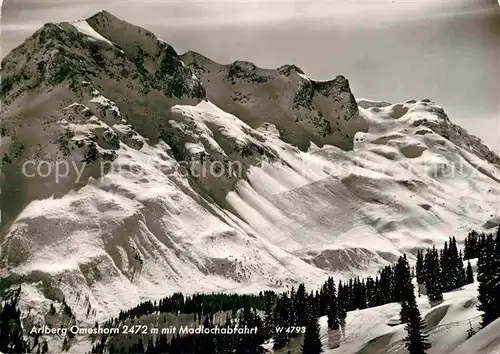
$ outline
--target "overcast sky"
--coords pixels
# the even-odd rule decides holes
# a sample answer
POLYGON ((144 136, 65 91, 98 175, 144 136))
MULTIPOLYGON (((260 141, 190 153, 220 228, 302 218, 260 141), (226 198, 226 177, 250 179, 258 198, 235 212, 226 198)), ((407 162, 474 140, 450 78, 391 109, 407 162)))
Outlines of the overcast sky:
POLYGON ((150 29, 181 52, 194 50, 225 64, 238 59, 251 61, 262 67, 275 68, 288 62, 300 66, 311 78, 326 79, 342 74, 348 78, 355 96, 401 103, 409 99, 430 98, 443 106, 452 120, 480 137, 493 149, 500 152, 499 98, 500 94, 500 8, 497 0, 447 0, 433 1, 387 0, 287 1, 270 1, 260 2, 247 0, 219 1, 102 0, 92 1, 3 0, 2 15, 2 57, 46 22, 70 21, 90 16, 103 8, 128 21, 150 29))

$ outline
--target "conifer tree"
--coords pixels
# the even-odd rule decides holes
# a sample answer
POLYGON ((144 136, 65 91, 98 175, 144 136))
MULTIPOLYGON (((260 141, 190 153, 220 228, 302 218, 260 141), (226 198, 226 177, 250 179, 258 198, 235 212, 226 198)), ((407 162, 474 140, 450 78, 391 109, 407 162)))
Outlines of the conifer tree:
POLYGON ((456 267, 458 275, 458 280, 455 288, 459 288, 467 284, 466 281, 466 270, 464 266, 463 258, 463 254, 460 250, 456 265, 456 267))
POLYGON ((327 284, 328 304, 327 310, 328 322, 328 327, 333 330, 339 330, 339 324, 337 304, 337 298, 335 284, 332 277, 330 277, 327 284))
POLYGON ((145 349, 144 348, 143 341, 141 337, 139 337, 136 351, 140 353, 144 353, 145 349))
POLYGON ((434 246, 433 249, 428 251, 425 258, 425 269, 426 279, 425 283, 428 297, 430 301, 438 301, 443 299, 442 292, 442 284, 440 279, 441 275, 439 257, 438 252, 434 246))
POLYGON ((358 306, 356 306, 360 309, 365 309, 367 306, 367 294, 365 281, 366 280, 362 279, 361 280, 358 284, 359 288, 358 293, 359 291, 359 297, 358 306))
POLYGON ((393 282, 394 284, 393 277, 393 271, 391 266, 387 266, 382 269, 380 276, 380 280, 379 285, 380 297, 382 300, 381 304, 385 304, 393 301, 393 282))
POLYGON ((355 303, 354 288, 354 282, 352 277, 346 285, 347 291, 346 289, 347 299, 347 305, 346 310, 349 311, 356 309, 355 303))
POLYGON ((329 281, 330 281, 330 276, 327 281, 322 285, 319 296, 319 316, 323 316, 327 314, 329 300, 328 299, 329 295, 327 290, 329 281))
POLYGON ((308 316, 307 301, 307 295, 305 286, 302 282, 298 287, 295 299, 295 305, 294 303, 296 313, 297 315, 297 325, 300 327, 304 327, 307 323, 308 316))
MULTIPOLYGON (((296 294, 295 289, 292 285, 292 288, 290 292, 290 302, 289 321, 289 325, 293 327, 299 326, 298 325, 298 317, 296 303, 296 294)), ((292 337, 299 335, 295 332, 291 332, 290 335, 292 337)))
POLYGON ((263 323, 261 317, 257 313, 254 308, 252 315, 252 319, 249 324, 249 328, 256 328, 256 332, 249 335, 249 339, 253 343, 251 347, 253 351, 249 354, 255 353, 253 354, 259 354, 264 353, 267 351, 261 346, 265 343, 266 339, 263 334, 263 323))
MULTIPOLYGON (((18 298, 19 300, 20 287, 18 292, 16 292, 10 300, 5 302, 3 307, 0 306, 0 352, 9 353, 23 353, 28 351, 28 345, 23 338, 23 330, 21 322, 21 312, 17 308, 18 298)), ((45 342, 43 346, 48 346, 45 342)))
POLYGON ((313 303, 309 301, 308 305, 309 311, 309 315, 308 322, 306 326, 306 330, 304 335, 304 339, 302 347, 302 354, 318 354, 322 352, 322 346, 320 338, 320 327, 316 313, 315 307, 313 303))
POLYGON ((424 284, 425 282, 425 276, 424 259, 424 255, 422 251, 418 249, 417 253, 416 270, 416 279, 418 284, 424 284))
POLYGON ((346 316, 347 316, 346 301, 347 297, 346 293, 347 289, 342 283, 342 281, 339 281, 338 290, 338 302, 337 300, 338 307, 337 305, 338 313, 338 317, 339 321, 344 320, 345 320, 346 316))
POLYGON ((407 258, 405 253, 404 256, 399 258, 398 263, 398 267, 400 274, 401 278, 400 282, 401 292, 401 305, 400 318, 402 324, 408 322, 410 314, 410 307, 412 302, 415 302, 415 297, 413 291, 413 287, 410 269, 407 258))
POLYGON ((494 243, 493 236, 489 235, 486 239, 478 258, 477 267, 477 279, 479 283, 478 288, 478 302, 479 300, 478 310, 483 312, 482 317, 482 327, 486 326, 494 320, 492 301, 491 292, 492 294, 492 281, 493 271, 492 267, 493 263, 492 256, 493 258, 494 243))
POLYGON ((264 319, 263 327, 264 337, 266 340, 272 337, 275 328, 274 321, 274 308, 273 297, 271 297, 268 293, 265 298, 265 302, 264 319))
MULTIPOLYGON (((262 323, 260 318, 254 310, 253 312, 247 304, 244 308, 240 316, 239 323, 239 327, 257 328, 257 332, 250 334, 243 334, 238 336, 236 347, 235 354, 258 354, 266 352, 262 346, 264 342, 264 338, 261 331, 260 333, 258 332, 262 330, 262 323)), ((216 350, 212 353, 219 353, 221 350, 216 350)))
POLYGON ((485 233, 481 233, 478 237, 477 244, 476 253, 474 258, 478 258, 486 244, 487 235, 485 233))
POLYGON ((338 330, 339 328, 339 322, 337 310, 337 305, 335 302, 331 302, 328 306, 327 312, 328 324, 328 328, 334 330, 338 330))
POLYGON ((468 256, 470 251, 469 238, 469 236, 467 236, 464 240, 464 259, 471 259, 468 256))
POLYGON ((478 259, 478 270, 477 279, 479 283, 478 290, 478 296, 479 304, 478 309, 483 312, 481 326, 486 326, 495 320, 500 317, 500 228, 499 226, 494 239, 492 235, 488 235, 483 246, 481 248, 481 252, 478 259))
POLYGON ((382 304, 383 302, 381 298, 379 288, 380 290, 380 281, 378 276, 376 276, 375 281, 375 285, 374 300, 374 306, 378 306, 382 304))
POLYGON ((406 323, 405 328, 407 335, 404 340, 405 345, 410 354, 425 354, 426 350, 430 348, 430 345, 427 340, 428 335, 424 334, 425 324, 421 317, 416 301, 413 284, 411 283, 411 279, 409 276, 405 279, 403 297, 401 304, 402 305, 400 315, 401 313, 402 322, 406 323))
MULTIPOLYGON (((150 354, 155 353, 154 348, 153 340, 150 336, 148 339, 148 343, 147 348, 145 352, 145 354, 150 354)), ((109 354, 115 353, 114 352, 114 346, 112 352, 111 347, 107 350, 109 350, 109 354)), ((110 345, 112 346, 113 344, 110 345)))
POLYGON ((474 282, 474 277, 472 267, 470 263, 470 261, 467 262, 466 280, 466 284, 470 284, 474 282))
POLYGON ((494 277, 492 297, 495 304, 496 318, 500 318, 500 226, 499 226, 496 233, 495 243, 494 248, 493 255, 492 260, 493 258, 493 271, 494 277))
MULTIPOLYGON (((207 354, 216 353, 216 348, 215 337, 212 333, 208 333, 200 336, 200 341, 201 343, 199 352, 203 354, 207 354)), ((206 315, 203 323, 203 327, 206 328, 213 328, 214 326, 212 317, 208 315, 206 315)), ((242 326, 244 326, 246 322, 242 321, 243 322, 242 326)), ((248 310, 245 307, 244 311, 248 310)))
MULTIPOLYGON (((171 341, 170 348, 170 352, 168 353, 177 354, 181 354, 182 352, 182 347, 181 338, 179 334, 177 334, 175 338, 174 336, 171 341)), ((132 350, 131 352, 133 352, 132 350)))
POLYGON ((405 253, 404 256, 399 258, 396 264, 395 268, 394 281, 393 300, 396 302, 402 302, 403 297, 405 282, 409 276, 411 278, 409 267, 405 253))
POLYGON ((407 331, 407 335, 404 339, 405 346, 410 354, 426 354, 428 349, 432 346, 430 344, 428 341, 428 335, 424 333, 425 323, 422 318, 414 297, 413 296, 413 301, 409 301, 409 316, 408 321, 405 326, 405 330, 407 331))
POLYGON ((440 267, 439 267, 442 276, 439 277, 438 280, 440 282, 441 286, 443 292, 446 292, 452 289, 453 277, 455 276, 453 273, 453 268, 451 267, 450 254, 448 247, 448 242, 444 242, 444 249, 439 250, 439 263, 440 267))
POLYGON ((47 341, 44 341, 42 347, 41 353, 43 354, 48 352, 48 345, 47 341))
POLYGON ((453 290, 462 287, 465 283, 465 279, 466 275, 463 263, 463 259, 462 252, 458 250, 456 238, 451 236, 449 243, 449 252, 448 259, 450 272, 448 275, 450 279, 450 282, 448 290, 453 290))
POLYGON ((475 231, 471 231, 467 236, 464 241, 464 259, 470 259, 477 258, 479 255, 479 250, 478 246, 479 236, 477 232, 475 231))
MULTIPOLYGON (((316 292, 311 291, 311 295, 314 300, 312 303, 313 307, 314 307, 314 311, 317 317, 321 316, 320 315, 320 297, 319 292, 317 289, 316 292)), ((322 313, 321 315, 323 315, 322 313)))
POLYGON ((378 293, 378 289, 376 286, 375 282, 372 277, 368 277, 366 280, 366 288, 367 306, 370 307, 376 306, 378 305, 378 301, 377 297, 378 293))
POLYGON ((277 302, 275 309, 275 316, 274 321, 277 329, 280 328, 284 330, 275 330, 273 338, 274 340, 274 349, 279 349, 287 345, 289 341, 289 334, 286 329, 290 326, 289 318, 290 308, 290 302, 287 293, 283 293, 277 302))

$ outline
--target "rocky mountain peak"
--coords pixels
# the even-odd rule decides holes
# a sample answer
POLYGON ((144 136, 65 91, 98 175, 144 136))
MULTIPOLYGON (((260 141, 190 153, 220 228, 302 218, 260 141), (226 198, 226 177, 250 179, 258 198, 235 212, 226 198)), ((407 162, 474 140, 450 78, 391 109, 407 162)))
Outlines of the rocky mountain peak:
POLYGON ((281 66, 277 69, 279 74, 282 75, 288 76, 292 74, 297 74, 297 73, 301 74, 305 74, 303 70, 297 66, 292 64, 286 64, 281 66))
POLYGON ((336 92, 351 92, 349 81, 342 75, 337 75, 333 80, 323 81, 316 81, 316 86, 318 90, 322 91, 322 93, 326 95, 330 94, 331 91, 336 92))
POLYGON ((301 69, 295 65, 284 65, 276 69, 263 69, 251 62, 239 60, 227 65, 219 64, 197 53, 188 52, 181 57, 188 67, 192 69, 203 83, 206 89, 208 99, 227 111, 238 116, 252 127, 257 128, 264 123, 273 124, 279 131, 282 139, 305 150, 309 148, 311 142, 319 146, 330 144, 346 149, 352 148, 354 132, 366 130, 366 123, 359 115, 356 102, 346 78, 341 75, 332 80, 322 82, 309 79, 301 69))
POLYGON ((195 51, 188 51, 181 55, 182 60, 186 63, 196 62, 205 63, 216 63, 216 62, 205 56, 195 51))
POLYGON ((115 22, 115 23, 124 22, 117 17, 112 14, 108 11, 103 9, 95 14, 86 19, 88 20, 86 21, 92 21, 94 20, 98 22, 104 22, 108 24, 115 22))

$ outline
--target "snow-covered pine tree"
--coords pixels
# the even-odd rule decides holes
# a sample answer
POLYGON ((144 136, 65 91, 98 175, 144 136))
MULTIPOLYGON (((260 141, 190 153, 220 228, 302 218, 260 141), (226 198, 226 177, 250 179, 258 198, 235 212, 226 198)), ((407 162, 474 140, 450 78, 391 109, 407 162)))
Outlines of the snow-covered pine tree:
POLYGON ((307 323, 308 316, 307 315, 307 295, 305 286, 303 283, 298 286, 297 293, 296 292, 294 307, 295 305, 295 311, 297 315, 297 325, 301 327, 306 325, 307 323))
POLYGON ((289 326, 290 301, 287 293, 283 293, 277 302, 275 309, 275 316, 274 321, 276 328, 284 328, 284 330, 275 330, 273 334, 274 344, 273 349, 279 349, 288 344, 289 340, 289 334, 286 330, 289 326))
MULTIPOLYGON (((200 347, 202 348, 202 352, 207 353, 213 353, 217 352, 216 342, 215 339, 215 334, 208 333, 200 336, 200 347)), ((203 328, 213 328, 214 326, 213 320, 213 316, 206 315, 203 324, 203 328)), ((246 325, 244 316, 246 315, 243 312, 240 317, 240 322, 242 326, 246 325)), ((247 307, 245 307, 245 311, 247 311, 247 307)))
MULTIPOLYGON (((260 317, 255 310, 251 309, 248 305, 246 305, 240 317, 240 326, 246 326, 249 328, 257 328, 256 333, 244 334, 237 336, 237 342, 235 354, 257 354, 264 353, 265 349, 261 346, 264 344, 264 337, 262 333, 262 321, 260 317)), ((212 353, 216 353, 221 352, 216 350, 212 353)))
POLYGON ((393 277, 393 270, 391 266, 387 266, 382 269, 380 276, 380 280, 379 285, 380 297, 382 300, 381 304, 389 303, 393 301, 393 286, 394 282, 393 277))
POLYGON ((399 258, 396 264, 395 269, 394 280, 393 299, 397 302, 401 302, 403 298, 403 294, 405 290, 404 287, 405 281, 407 277, 411 277, 409 266, 407 261, 406 254, 404 256, 399 258))
POLYGON ((477 232, 473 230, 468 234, 464 241, 464 259, 468 259, 477 258, 479 249, 478 248, 478 240, 479 236, 477 232))
POLYGON ((493 275, 492 292, 492 296, 494 307, 493 306, 494 311, 494 315, 495 319, 500 318, 500 225, 497 230, 496 235, 493 254, 492 261, 493 262, 492 266, 493 270, 492 271, 493 275))
POLYGON ((459 251, 459 254, 456 267, 458 272, 458 279, 457 288, 461 287, 467 284, 466 279, 466 270, 464 266, 463 257, 463 255, 461 251, 459 251))
POLYGON ((409 306, 409 319, 405 326, 405 330, 407 331, 407 336, 403 340, 407 349, 410 354, 426 354, 428 349, 432 346, 430 344, 428 341, 428 335, 424 333, 425 323, 422 318, 414 297, 413 296, 413 301, 410 301, 409 306))
POLYGON ((440 279, 441 275, 440 264, 438 252, 434 246, 433 249, 428 251, 425 258, 426 281, 425 281, 427 293, 428 297, 430 301, 438 301, 443 299, 442 292, 442 285, 440 279))
POLYGON ((448 242, 445 241, 444 248, 439 251, 439 262, 442 276, 438 278, 441 284, 442 291, 444 292, 449 291, 453 289, 453 285, 455 282, 455 275, 453 272, 453 261, 451 260, 449 246, 448 242))
POLYGON ((345 285, 343 285, 342 281, 339 281, 338 290, 338 299, 337 303, 338 315, 339 321, 344 320, 346 320, 345 319, 347 315, 347 293, 346 295, 347 289, 345 285))
POLYGON ((470 261, 467 262, 466 279, 466 284, 470 284, 474 282, 474 277, 472 267, 470 263, 470 261))
POLYGON ((419 250, 417 252, 416 271, 416 275, 417 283, 420 284, 424 284, 425 282, 425 275, 424 260, 424 256, 423 251, 419 250))
POLYGON ((328 323, 328 327, 333 330, 339 330, 339 324, 337 304, 337 298, 335 282, 334 283, 333 277, 329 277, 327 282, 326 291, 328 302, 327 309, 328 323))
POLYGON ((478 310, 483 312, 482 317, 482 327, 486 326, 497 318, 496 315, 498 305, 495 302, 494 294, 495 284, 495 262, 494 258, 495 254, 495 242, 493 235, 489 234, 486 238, 478 258, 478 270, 477 279, 479 283, 478 290, 478 299, 479 301, 478 310))
MULTIPOLYGON (((298 324, 298 317, 296 305, 296 295, 295 288, 292 286, 290 293, 290 302, 291 306, 290 307, 289 320, 290 326, 294 327, 299 325, 298 324)), ((293 332, 295 333, 290 333, 291 338, 292 337, 298 335, 298 333, 293 332)))
MULTIPOLYGON (((430 348, 430 345, 427 340, 428 336, 423 333, 425 326, 425 324, 421 317, 416 301, 414 291, 414 287, 411 280, 411 276, 408 271, 404 279, 403 288, 404 290, 401 305, 401 310, 400 314, 402 323, 406 323, 405 328, 407 335, 404 339, 404 343, 410 354, 425 354, 426 350, 430 348)), ((401 263, 407 262, 405 256, 401 263)))
POLYGON ((347 299, 347 305, 346 310, 349 311, 356 309, 355 299, 354 283, 352 277, 346 285, 347 291, 346 289, 347 299))
POLYGON ((411 276, 410 269, 407 258, 405 253, 404 256, 399 258, 398 263, 401 273, 400 285, 402 290, 401 295, 401 304, 400 319, 401 323, 405 323, 409 321, 410 311, 410 306, 412 301, 415 302, 414 289, 411 276))
POLYGON ((312 300, 311 302, 312 306, 314 312, 316 317, 318 317, 320 316, 319 299, 320 299, 319 292, 317 289, 316 292, 311 291, 310 295, 312 300))
POLYGON ((274 319, 274 299, 270 294, 266 294, 265 303, 263 325, 264 338, 267 340, 273 336, 275 330, 274 319))
POLYGON ((378 304, 378 298, 377 300, 378 294, 378 290, 376 286, 375 282, 372 277, 368 277, 366 280, 366 286, 367 306, 370 307, 377 306, 378 304))
POLYGON ((450 262, 450 272, 449 276, 450 276, 452 280, 450 284, 450 288, 447 290, 452 290, 457 289, 465 285, 465 271, 463 263, 463 259, 461 251, 458 250, 456 238, 451 236, 449 243, 449 257, 448 261, 450 262))
POLYGON ((355 278, 353 291, 354 293, 354 309, 363 309, 367 307, 366 285, 364 279, 361 279, 358 277, 355 278))
POLYGON ((318 354, 322 352, 322 344, 320 338, 320 326, 316 314, 315 305, 310 301, 308 301, 309 316, 307 325, 306 326, 306 330, 304 335, 304 339, 302 347, 302 354, 318 354))

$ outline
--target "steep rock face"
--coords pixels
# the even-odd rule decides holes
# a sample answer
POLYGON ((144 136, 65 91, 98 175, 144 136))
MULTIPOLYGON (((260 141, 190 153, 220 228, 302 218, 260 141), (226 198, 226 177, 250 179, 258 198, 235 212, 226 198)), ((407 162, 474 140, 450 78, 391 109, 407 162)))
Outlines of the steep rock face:
POLYGON ((191 71, 183 64, 174 48, 155 36, 152 32, 119 19, 106 11, 102 11, 86 20, 88 24, 97 32, 122 50, 124 54, 133 60, 137 70, 142 76, 145 85, 162 92, 167 96, 181 97, 186 96, 196 99, 205 99, 205 90, 197 78, 193 76, 191 71))
POLYGON ((319 146, 326 144, 336 145, 344 149, 351 149, 354 135, 357 131, 366 131, 367 125, 359 114, 356 101, 350 89, 348 81, 342 75, 328 81, 315 81, 307 78, 301 69, 293 65, 285 65, 275 70, 262 69, 249 62, 237 61, 229 65, 221 65, 195 52, 187 52, 180 57, 196 73, 206 88, 208 98, 222 109, 236 115, 252 127, 256 128, 265 122, 274 124, 280 132, 283 140, 306 150, 312 142, 319 146))

